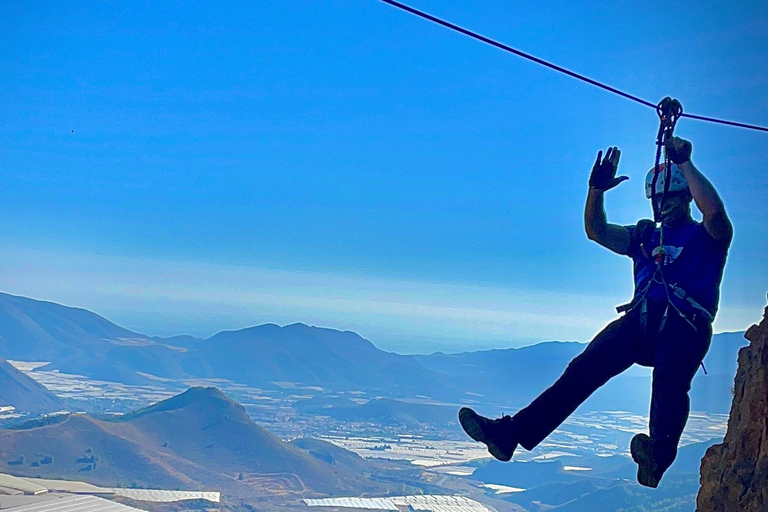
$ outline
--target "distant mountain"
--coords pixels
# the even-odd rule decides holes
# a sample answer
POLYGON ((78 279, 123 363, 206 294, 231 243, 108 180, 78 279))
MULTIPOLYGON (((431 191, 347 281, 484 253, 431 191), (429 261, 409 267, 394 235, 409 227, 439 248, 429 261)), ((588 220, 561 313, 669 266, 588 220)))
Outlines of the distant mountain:
POLYGON ((370 400, 362 405, 348 400, 329 401, 327 405, 325 403, 319 404, 313 399, 301 401, 294 404, 294 408, 303 414, 325 416, 348 422, 367 422, 382 425, 393 425, 418 427, 418 424, 426 424, 446 426, 452 424, 458 425, 457 413, 455 407, 406 402, 400 400, 384 398, 370 400))
MULTIPOLYGON (((124 329, 89 311, 0 293, 0 357, 51 362, 44 368, 79 374, 96 379, 135 384, 148 382, 147 374, 173 379, 194 377, 222 378, 258 387, 271 387, 278 381, 345 391, 359 390, 390 398, 426 396, 444 401, 493 405, 505 411, 526 405, 560 376, 571 359, 585 348, 586 344, 571 342, 547 342, 521 348, 444 354, 408 356, 382 351, 356 333, 296 324, 282 327, 270 324, 219 333, 205 340, 186 335, 163 338, 153 338, 124 329)), ((738 348, 747 344, 741 333, 716 334, 705 362, 709 374, 697 373, 691 392, 692 409, 723 413, 729 410, 738 348)), ((632 370, 614 379, 598 391, 582 406, 581 410, 621 410, 647 414, 650 397, 650 373, 632 370)))
POLYGON ((314 396, 310 398, 299 400, 294 403, 292 407, 299 415, 328 416, 331 409, 347 409, 359 406, 359 403, 352 400, 346 397, 323 394, 314 396))
POLYGON ((87 310, 0 293, 0 357, 30 361, 42 361, 51 363, 41 369, 84 375, 95 379, 134 384, 148 383, 147 374, 174 379, 193 377, 227 378, 245 384, 268 386, 279 380, 342 389, 376 389, 402 395, 409 389, 428 394, 432 392, 445 395, 450 380, 423 368, 413 356, 404 356, 380 350, 357 334, 296 324, 283 327, 268 324, 240 330, 221 332, 205 340, 186 335, 167 338, 151 337, 122 328, 87 310))
POLYGON ((446 395, 446 390, 453 387, 448 376, 431 371, 420 364, 416 357, 385 352, 377 348, 369 341, 352 332, 295 324, 282 327, 270 324, 240 330, 222 332, 202 342, 197 350, 188 352, 182 359, 184 371, 197 376, 224 378, 247 384, 261 386, 274 382, 291 382, 345 390, 380 390, 391 395, 403 395, 408 390, 429 395, 439 394, 446 395))
POLYGON ((219 488, 240 494, 258 494, 266 489, 288 492, 307 490, 322 493, 348 491, 380 491, 387 487, 361 477, 341 464, 328 463, 280 440, 250 420, 243 407, 214 388, 191 388, 187 392, 144 409, 107 421, 75 413, 59 423, 16 430, 0 430, 0 464, 15 475, 74 478, 105 486, 132 485, 172 488, 197 489, 202 486, 219 488))
POLYGON ((195 337, 190 335, 177 335, 165 338, 154 336, 149 339, 161 344, 185 348, 197 348, 204 339, 195 337))
POLYGON ((502 401, 522 406, 529 402, 550 385, 560 376, 570 360, 581 352, 587 345, 573 342, 545 342, 534 345, 518 348, 489 350, 451 354, 436 353, 431 355, 415 356, 417 361, 430 370, 451 376, 453 384, 465 391, 463 398, 470 398, 474 395, 478 401, 502 401))
MULTIPOLYGON (((572 359, 586 348, 586 344, 571 342, 553 342, 542 343, 515 349, 501 349, 451 354, 438 353, 415 357, 427 369, 451 376, 453 384, 467 392, 462 398, 486 404, 490 403, 507 402, 522 408, 558 379, 572 359)), ((692 410, 722 413, 729 412, 732 395, 731 391, 735 375, 738 350, 748 343, 741 332, 715 334, 713 338, 710 350, 704 362, 708 374, 701 370, 696 374, 690 394, 692 410)), ((649 410, 651 384, 650 370, 644 373, 636 369, 616 377, 590 397, 580 410, 621 410, 644 414, 649 410)))
POLYGON ((21 411, 34 414, 58 411, 62 410, 64 406, 60 399, 43 386, 15 368, 4 359, 0 357, 0 405, 10 405, 21 411))
POLYGON ((160 343, 144 335, 133 332, 118 326, 98 315, 87 310, 0 293, 0 357, 29 361, 51 362, 45 369, 55 369, 62 372, 84 375, 95 379, 131 383, 143 383, 148 380, 136 372, 140 372, 172 378, 185 376, 179 365, 179 356, 185 349, 160 343))
POLYGON ((42 301, 0 293, 0 354, 4 355, 11 354, 14 358, 32 361, 44 361, 66 357, 79 350, 85 345, 97 345, 106 340, 130 342, 148 344, 148 340, 142 335, 126 330, 87 310, 63 306, 55 303, 42 301))

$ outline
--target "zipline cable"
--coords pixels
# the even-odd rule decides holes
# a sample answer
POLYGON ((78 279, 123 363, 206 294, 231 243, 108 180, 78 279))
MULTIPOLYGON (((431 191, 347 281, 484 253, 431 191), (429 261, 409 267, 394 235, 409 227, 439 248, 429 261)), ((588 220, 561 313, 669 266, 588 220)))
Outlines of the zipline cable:
MULTIPOLYGON (((450 29, 500 49, 567 75, 646 106, 656 109, 658 105, 648 101, 564 68, 484 36, 401 3, 394 0, 380 0, 383 2, 422 18, 450 29)), ((768 128, 760 126, 725 120, 691 114, 682 113, 681 117, 686 117, 697 120, 768 132, 768 128)))

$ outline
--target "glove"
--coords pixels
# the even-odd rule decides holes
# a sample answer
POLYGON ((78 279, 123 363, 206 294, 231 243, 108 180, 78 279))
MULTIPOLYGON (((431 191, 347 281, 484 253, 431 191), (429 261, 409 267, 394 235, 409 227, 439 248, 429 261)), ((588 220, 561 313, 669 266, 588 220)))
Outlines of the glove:
POLYGON ((689 161, 691 157, 692 147, 691 143, 688 141, 677 137, 673 137, 665 142, 665 150, 667 155, 673 163, 679 165, 689 161))
POLYGON ((602 151, 598 152, 596 161, 592 169, 589 181, 590 188, 594 188, 601 191, 606 191, 616 186, 629 178, 625 176, 616 177, 617 170, 621 151, 616 147, 612 147, 607 150, 605 157, 601 163, 602 151))

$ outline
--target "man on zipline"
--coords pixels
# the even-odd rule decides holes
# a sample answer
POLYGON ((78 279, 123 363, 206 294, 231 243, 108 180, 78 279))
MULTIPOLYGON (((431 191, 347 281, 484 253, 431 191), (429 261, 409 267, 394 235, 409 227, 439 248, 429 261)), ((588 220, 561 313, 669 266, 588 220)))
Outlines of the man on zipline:
POLYGON ((585 229, 589 239, 618 254, 632 257, 635 286, 633 301, 619 309, 624 315, 607 325, 568 366, 562 376, 529 405, 510 418, 488 419, 465 407, 459 411, 460 424, 470 437, 487 445, 489 452, 498 460, 509 461, 518 445, 530 451, 552 432, 599 387, 634 364, 653 367, 653 375, 649 434, 636 434, 630 444, 631 455, 638 466, 638 482, 654 488, 676 457, 678 444, 689 414, 689 391, 692 380, 709 348, 712 331, 711 324, 718 306, 720 282, 733 232, 722 201, 712 185, 690 161, 692 145, 687 141, 674 136, 666 146, 667 157, 672 161, 669 186, 665 192, 666 170, 661 166, 657 178, 653 168, 646 178, 646 196, 651 200, 661 222, 659 229, 652 220, 641 220, 634 227, 608 224, 604 210, 604 193, 628 178, 616 175, 620 156, 618 148, 609 148, 603 159, 601 150, 591 172, 585 211, 585 229), (702 214, 704 222, 693 221, 689 204, 692 199, 702 214))

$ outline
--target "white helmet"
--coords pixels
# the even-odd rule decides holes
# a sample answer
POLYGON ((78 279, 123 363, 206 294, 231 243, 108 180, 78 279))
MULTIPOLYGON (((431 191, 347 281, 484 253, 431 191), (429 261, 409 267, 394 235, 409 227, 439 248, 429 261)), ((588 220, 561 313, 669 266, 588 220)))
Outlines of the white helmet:
MULTIPOLYGON (((688 183, 677 165, 673 163, 671 166, 671 177, 668 192, 680 192, 688 189, 688 183)), ((656 182, 656 194, 659 195, 664 192, 666 173, 664 163, 659 164, 659 175, 656 182)), ((646 197, 650 199, 653 196, 652 192, 654 173, 654 167, 648 173, 645 180, 645 191, 646 197)))

